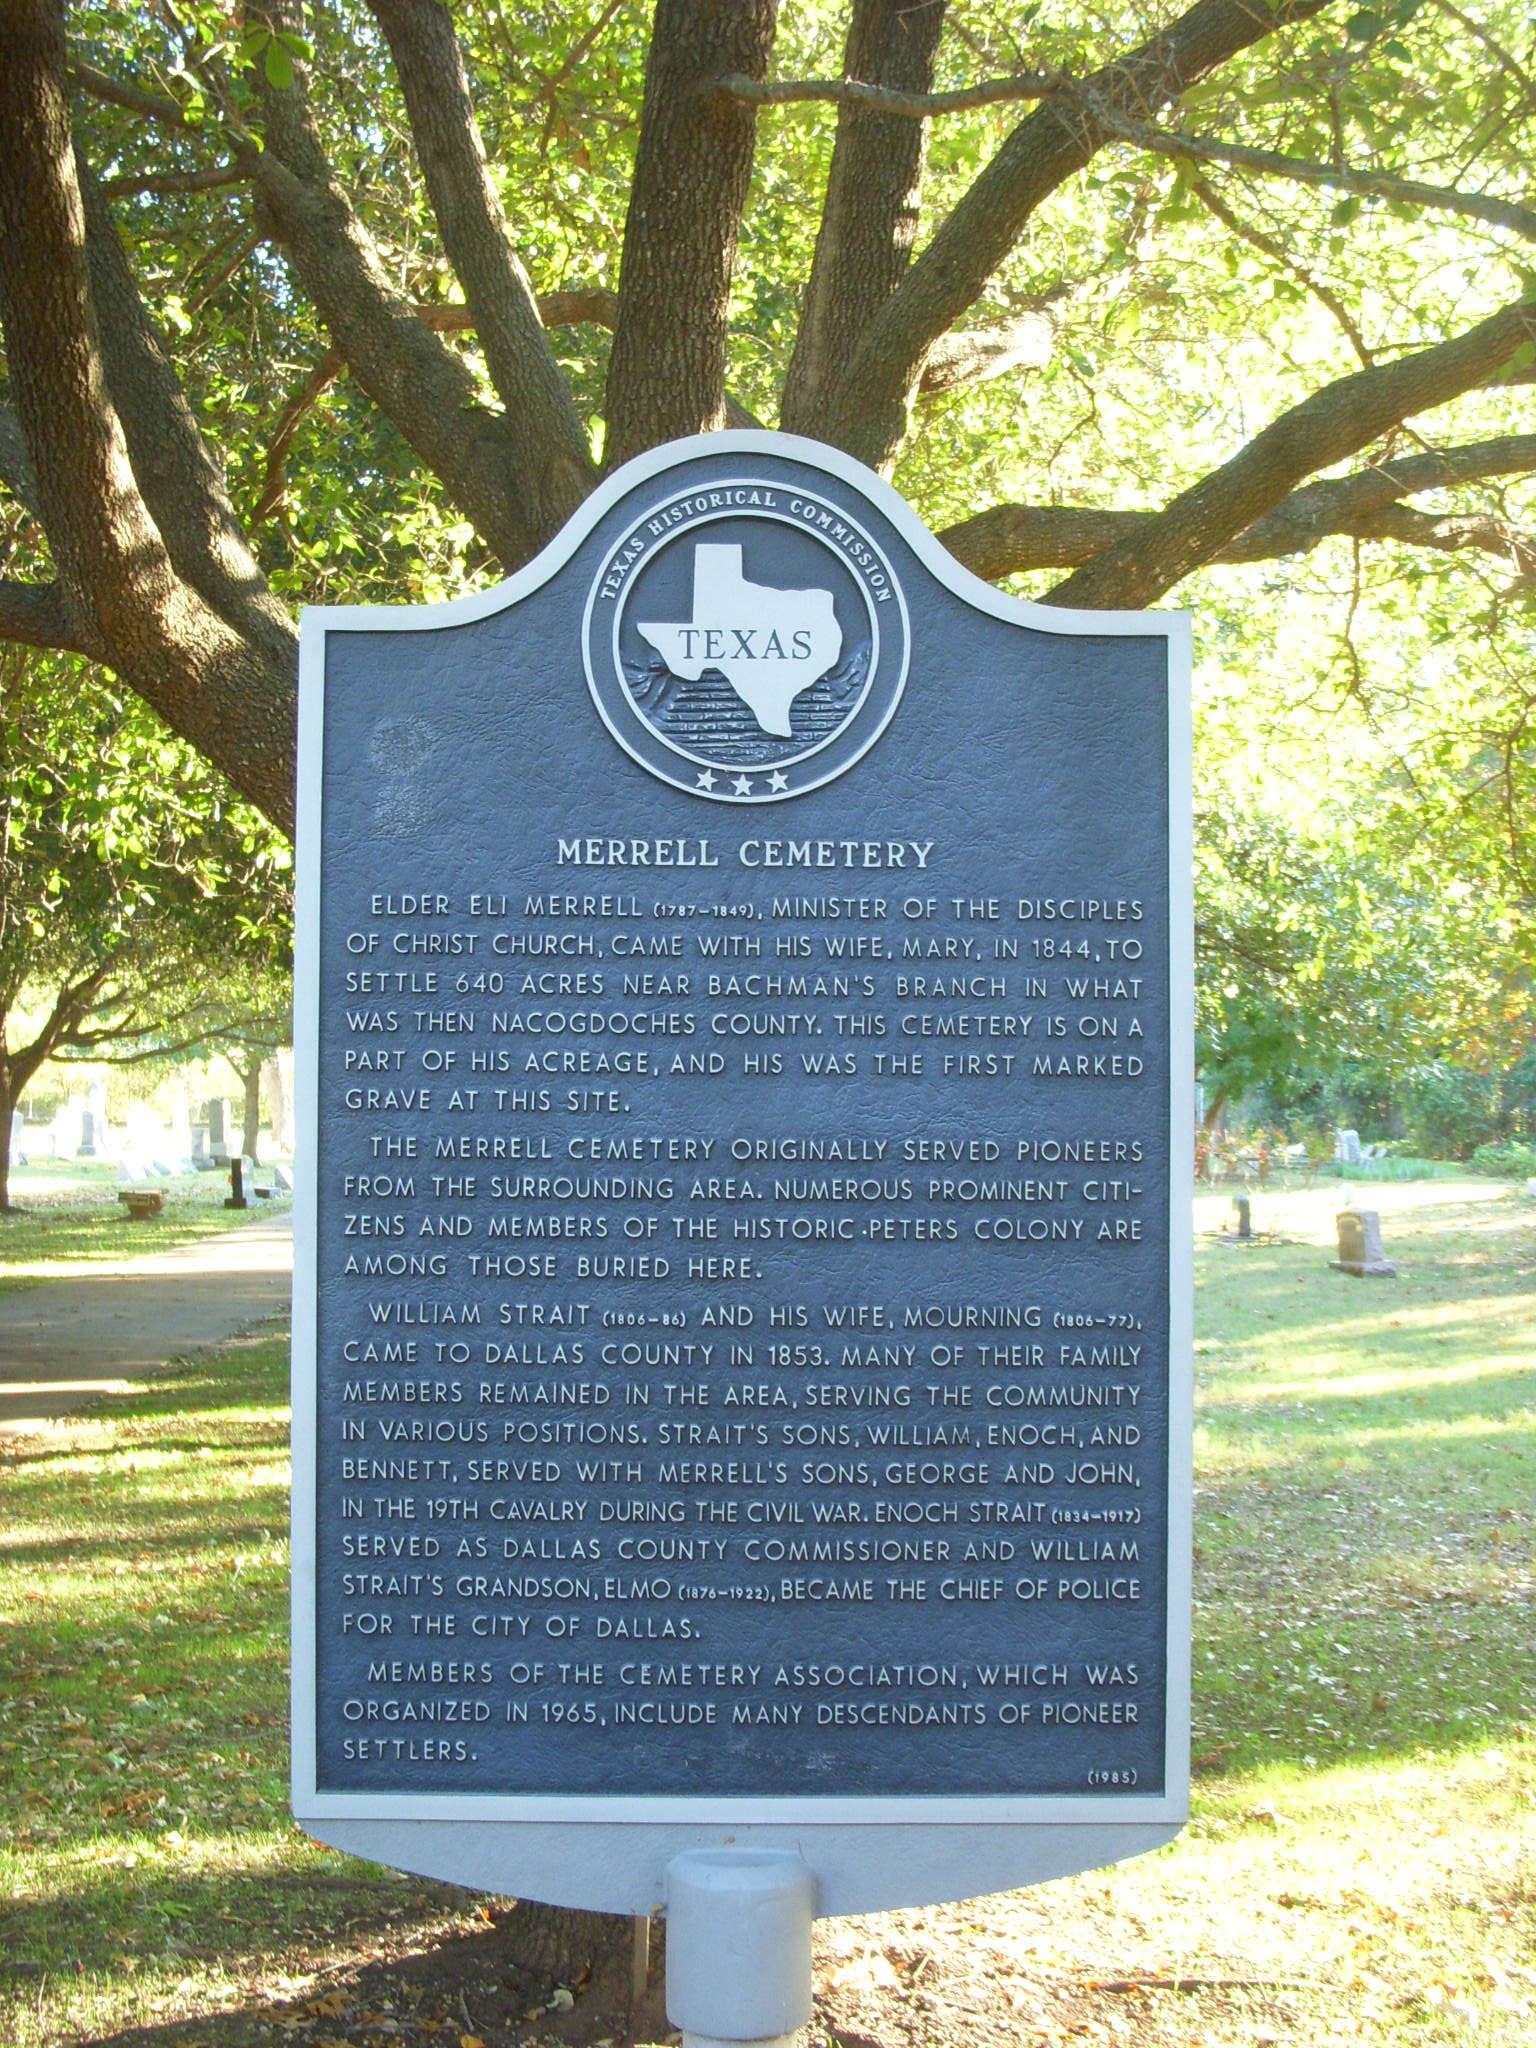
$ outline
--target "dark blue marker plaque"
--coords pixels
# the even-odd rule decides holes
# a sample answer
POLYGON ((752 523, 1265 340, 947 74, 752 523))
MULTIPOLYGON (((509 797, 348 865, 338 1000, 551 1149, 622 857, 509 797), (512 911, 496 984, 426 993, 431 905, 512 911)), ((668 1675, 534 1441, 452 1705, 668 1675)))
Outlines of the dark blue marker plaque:
POLYGON ((640 1910, 676 1849, 726 1840, 817 1842, 826 1911, 966 1894, 1166 1841, 1184 1815, 1188 1671, 1190 962, 1187 631, 1175 615, 1074 614, 1010 601, 958 569, 891 491, 840 455, 780 436, 732 434, 666 448, 615 475, 544 555, 495 591, 432 609, 307 613, 301 699, 301 1185, 295 1363, 295 1810, 319 1834, 391 1861, 575 1903, 640 1910))

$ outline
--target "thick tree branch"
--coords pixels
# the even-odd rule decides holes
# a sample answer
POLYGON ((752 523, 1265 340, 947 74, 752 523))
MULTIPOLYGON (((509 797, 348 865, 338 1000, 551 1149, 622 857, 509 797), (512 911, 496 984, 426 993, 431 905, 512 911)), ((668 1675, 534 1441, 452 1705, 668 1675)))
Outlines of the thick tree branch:
POLYGON ((1506 436, 1394 458, 1373 465, 1350 476, 1311 484, 1294 492, 1260 523, 1266 528, 1283 519, 1298 536, 1311 529, 1321 535, 1334 519, 1366 517, 1402 498, 1506 476, 1536 473, 1536 434, 1506 436))
POLYGON ((180 580, 134 478, 123 428, 110 397, 98 334, 86 247, 86 224, 69 127, 62 20, 48 0, 18 0, 8 16, 6 57, 0 72, 0 302, 17 415, 36 477, 38 502, 74 640, 93 639, 119 675, 282 826, 292 824, 293 667, 254 647, 180 580))
POLYGON ((1156 515, 1143 511, 1008 503, 993 506, 939 531, 938 537, 949 552, 976 576, 993 581, 1034 570, 1079 567, 1156 515))
POLYGON ((286 609, 271 595, 228 496, 222 471, 207 449, 174 370, 146 310, 110 212, 91 171, 77 152, 76 171, 84 205, 86 248, 92 296, 110 399, 123 428, 135 480, 179 576, 192 586, 219 615, 284 667, 296 659, 296 637, 286 609))
POLYGON ((898 97, 925 93, 932 83, 946 0, 853 0, 843 68, 851 79, 875 81, 841 106, 813 262, 781 405, 782 424, 792 432, 821 433, 823 400, 871 320, 889 298, 907 268, 915 238, 928 138, 925 120, 894 119, 867 96, 889 86, 898 97))
POLYGON ((388 42, 435 216, 450 261, 463 287, 493 384, 506 408, 506 441, 529 505, 526 523, 535 546, 552 537, 592 488, 597 475, 574 399, 550 348, 528 277, 508 238, 507 224, 489 175, 452 17, 437 0, 369 0, 388 42))
POLYGON ((1506 520, 1490 513, 1426 513, 1395 504, 1379 512, 1360 516, 1355 528, 1358 538, 1390 541, 1446 552, 1480 551, 1499 559, 1523 579, 1536 573, 1536 536, 1525 534, 1506 520))
POLYGON ((143 88, 130 81, 120 81, 77 58, 71 58, 68 64, 69 81, 89 96, 164 125, 185 129, 193 126, 182 107, 170 96, 143 88))
POLYGON ((60 1044, 67 1042, 68 1034, 89 1011, 112 972, 109 966, 99 966, 79 980, 67 982, 58 992, 50 1011, 28 1045, 17 1048, 9 1054, 12 1099, 60 1044))
POLYGON ((708 89, 725 73, 764 77, 773 40, 777 0, 658 0, 647 63, 640 135, 626 221, 620 281, 620 306, 607 380, 605 462, 609 468, 668 438, 717 428, 724 423, 727 315, 741 213, 747 196, 755 141, 755 111, 744 103, 708 89))
POLYGON ((758 106, 830 102, 915 121, 1012 102, 1043 99, 1066 83, 1064 73, 1021 73, 950 91, 904 90, 878 82, 867 82, 864 76, 794 81, 761 81, 731 73, 718 80, 718 91, 758 106))
POLYGON ((1197 0, 1184 14, 1141 46, 1109 62, 1073 91, 1057 93, 1018 123, 910 268, 902 283, 869 327, 842 373, 824 428, 825 437, 877 468, 890 466, 906 430, 907 410, 928 352, 974 302, 1039 205, 1092 158, 1113 133, 1105 116, 1143 119, 1242 50, 1321 10, 1323 0, 1197 0))
MULTIPOLYGON (((290 395, 281 412, 267 454, 262 492, 251 523, 260 524, 276 512, 286 493, 286 457, 302 420, 347 364, 341 351, 333 347, 319 360, 290 395)), ((571 288, 539 296, 537 303, 540 317, 547 330, 586 322, 611 328, 617 315, 617 294, 601 286, 571 288)), ((416 305, 416 315, 438 333, 472 331, 476 323, 468 307, 455 305, 416 305)), ((736 407, 729 425, 759 425, 743 408, 736 407)), ((727 398, 728 413, 734 402, 727 398)))
MULTIPOLYGON (((1386 462, 1347 477, 1304 486, 1228 542, 1211 560, 1221 563, 1246 563, 1306 552, 1330 537, 1341 536, 1459 550, 1474 547, 1518 564, 1531 544, 1515 528, 1489 514, 1423 513, 1400 504, 1402 498, 1506 475, 1536 473, 1536 435, 1505 437, 1386 462)), ((1001 505, 945 529, 939 536, 951 553, 974 573, 990 580, 1030 570, 1079 567, 1125 539, 1146 531, 1157 512, 1056 506, 1001 505)))
MULTIPOLYGON (((617 319, 618 297, 611 289, 599 286, 579 286, 539 295, 536 301, 539 318, 547 330, 586 322, 612 329, 617 319)), ((415 315, 436 333, 474 332, 479 323, 468 305, 416 303, 413 308, 415 315)))
POLYGON ((1174 499, 1138 534, 1114 545, 1049 595, 1048 601, 1068 606, 1134 608, 1150 603, 1289 495, 1304 477, 1347 458, 1404 420, 1489 381, 1536 330, 1536 300, 1522 299, 1453 339, 1328 385, 1277 419, 1229 461, 1174 499))
POLYGON ((1496 197, 1336 164, 1315 162, 1174 130, 1158 128, 1104 109, 1099 116, 1114 135, 1158 154, 1254 172, 1311 186, 1445 211, 1509 230, 1526 240, 1536 241, 1536 210, 1496 197))
MULTIPOLYGON (((442 481, 464 513, 509 570, 537 550, 537 526, 519 484, 503 421, 482 406, 472 371, 419 320, 411 304, 390 282, 371 237, 355 213, 326 159, 308 101, 305 67, 296 63, 294 85, 277 89, 261 77, 268 143, 257 164, 258 214, 279 242, 358 382, 442 481)), ((298 33, 303 19, 297 0, 256 0, 249 18, 286 33, 298 33)))
POLYGON ((0 407, 0 479, 24 507, 35 515, 39 512, 36 480, 20 425, 14 413, 8 408, 0 407))
POLYGON ((72 1047, 85 1047, 84 1053, 59 1055, 61 1064, 70 1064, 73 1057, 83 1063, 128 1066, 171 1057, 206 1046, 217 1046, 238 1074, 243 1072, 223 1046, 223 1041, 232 1040, 258 1048, 260 1061, 291 1043, 291 1031, 284 1034, 282 1018, 259 1017, 243 1022, 215 1026, 173 1042, 153 1044, 131 1052, 101 1054, 90 1049, 128 1037, 137 1037, 152 1029, 165 1030, 165 1020, 157 1014, 149 1021, 138 1015, 120 1028, 115 1027, 64 1041, 72 1047), (255 1038, 253 1026, 274 1030, 270 1038, 255 1038))
POLYGON ((103 197, 190 194, 223 188, 250 181, 253 169, 248 159, 242 157, 212 168, 194 172, 173 172, 117 176, 99 182, 103 197))
POLYGON ((610 329, 616 324, 618 313, 618 295, 609 288, 598 286, 569 288, 539 295, 537 303, 540 318, 547 329, 586 323, 596 324, 610 329))
POLYGON ((1041 369, 1049 362, 1056 341, 1056 323, 1044 309, 1022 313, 1009 321, 983 328, 954 331, 940 340, 929 353, 918 388, 919 397, 933 397, 952 390, 994 380, 1020 368, 1041 369))
POLYGON ((38 648, 69 651, 100 659, 103 652, 100 644, 73 614, 59 585, 33 583, 12 579, 0 579, 0 639, 38 648))

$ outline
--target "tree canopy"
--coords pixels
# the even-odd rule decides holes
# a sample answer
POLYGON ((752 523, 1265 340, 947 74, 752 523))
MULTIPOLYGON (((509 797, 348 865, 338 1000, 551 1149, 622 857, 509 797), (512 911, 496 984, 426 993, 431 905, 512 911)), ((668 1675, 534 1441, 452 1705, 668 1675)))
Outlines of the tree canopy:
MULTIPOLYGON (((755 421, 818 437, 885 471, 976 572, 1064 606, 1190 603, 1200 614, 1202 800, 1217 775, 1250 809, 1225 849, 1282 827, 1308 844, 1318 888, 1353 871, 1338 832, 1357 806, 1431 895, 1459 867, 1485 900, 1498 987, 1528 986, 1531 665, 1536 435, 1523 430, 1536 364, 1536 212, 1526 202, 1536 98, 1536 37, 1514 1, 1136 0, 1116 8, 860 0, 783 9, 770 0, 458 0, 246 1, 16 0, 0 66, 0 307, 7 379, 0 419, 0 635, 103 663, 284 829, 291 823, 296 602, 436 596, 515 568, 548 540, 608 466, 673 436, 755 421)), ((1206 934, 1230 933, 1241 873, 1207 867, 1206 934)), ((1428 923, 1448 987, 1476 921, 1446 919, 1444 895, 1428 923)))

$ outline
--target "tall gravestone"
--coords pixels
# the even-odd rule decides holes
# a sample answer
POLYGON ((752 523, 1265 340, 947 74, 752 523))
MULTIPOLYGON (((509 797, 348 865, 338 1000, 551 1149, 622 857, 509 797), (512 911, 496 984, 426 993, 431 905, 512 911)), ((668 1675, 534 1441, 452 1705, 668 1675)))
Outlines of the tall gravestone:
POLYGON ((784 1848, 804 1856, 821 1913, 970 1896, 1116 1859, 1169 1841, 1186 1817, 1190 1472, 1191 941, 1187 623, 1177 615, 1081 614, 1018 603, 964 573, 888 487, 838 453, 779 435, 724 434, 659 449, 612 476, 542 556, 491 591, 428 609, 309 611, 302 653, 294 1434, 294 1806, 327 1842, 415 1870, 557 1903, 645 1913, 680 1851, 784 1848))
POLYGON ((211 1098, 204 1106, 204 1120, 207 1126, 209 1154, 214 1162, 222 1164, 230 1158, 233 1152, 231 1107, 225 1098, 211 1098))

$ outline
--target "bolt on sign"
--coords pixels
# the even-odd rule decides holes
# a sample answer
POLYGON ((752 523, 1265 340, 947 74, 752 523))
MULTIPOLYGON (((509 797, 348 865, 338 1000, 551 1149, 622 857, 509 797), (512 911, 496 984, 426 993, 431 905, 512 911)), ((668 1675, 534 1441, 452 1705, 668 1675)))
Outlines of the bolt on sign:
POLYGON ((293 1793, 298 1819, 327 1842, 410 1869, 563 1904, 642 1912, 673 1854, 725 1842, 800 1850, 831 1913, 972 1895, 1110 1861, 1167 1842, 1187 1816, 1192 1068, 1188 622, 1179 614, 1079 613, 1017 602, 965 573, 886 484, 835 451, 780 435, 729 432, 659 448, 611 476, 539 558, 495 588, 434 607, 308 610, 302 651, 298 1095, 303 1115, 295 1287, 293 1793))

